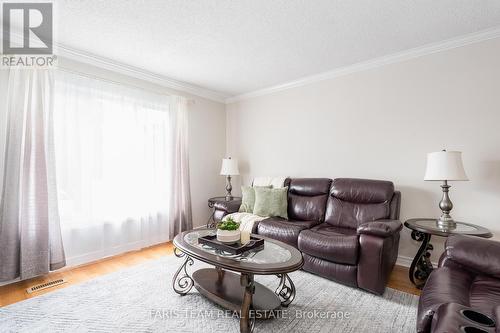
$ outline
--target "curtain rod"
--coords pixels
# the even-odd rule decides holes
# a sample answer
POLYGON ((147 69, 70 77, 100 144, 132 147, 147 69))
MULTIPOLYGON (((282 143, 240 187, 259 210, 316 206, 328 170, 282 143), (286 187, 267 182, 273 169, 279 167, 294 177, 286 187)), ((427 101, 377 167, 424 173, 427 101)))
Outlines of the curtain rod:
MULTIPOLYGON (((80 71, 72 69, 58 65, 55 69, 70 73, 81 76, 105 82, 119 85, 128 86, 133 88, 142 90, 146 90, 153 93, 166 96, 172 96, 173 94, 162 93, 146 88, 140 86, 132 83, 119 81, 110 79, 95 75, 80 71)), ((188 104, 196 104, 196 100, 191 98, 187 98, 188 104)))

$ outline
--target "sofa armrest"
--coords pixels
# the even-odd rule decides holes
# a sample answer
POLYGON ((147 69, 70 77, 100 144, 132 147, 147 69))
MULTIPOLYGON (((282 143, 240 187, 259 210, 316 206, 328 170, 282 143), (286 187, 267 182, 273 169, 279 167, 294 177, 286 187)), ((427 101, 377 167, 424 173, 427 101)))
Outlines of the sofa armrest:
POLYGON ((384 293, 385 287, 398 256, 398 249, 400 233, 396 232, 392 237, 382 237, 369 234, 359 234, 359 240, 360 248, 357 269, 357 279, 358 287, 380 295, 384 293))
POLYGON ((363 234, 376 236, 383 237, 389 237, 397 233, 402 229, 402 225, 400 221, 396 220, 385 219, 383 220, 378 220, 370 222, 366 222, 359 225, 357 229, 358 235, 363 234))
POLYGON ((498 255, 500 252, 500 242, 477 237, 458 235, 449 236, 446 242, 444 258, 441 259, 441 263, 450 260, 473 272, 480 273, 492 276, 496 278, 500 278, 500 256, 498 255))
POLYGON ((241 204, 241 200, 232 200, 230 201, 219 201, 214 204, 215 211, 216 210, 222 211, 228 214, 238 212, 239 208, 241 204))

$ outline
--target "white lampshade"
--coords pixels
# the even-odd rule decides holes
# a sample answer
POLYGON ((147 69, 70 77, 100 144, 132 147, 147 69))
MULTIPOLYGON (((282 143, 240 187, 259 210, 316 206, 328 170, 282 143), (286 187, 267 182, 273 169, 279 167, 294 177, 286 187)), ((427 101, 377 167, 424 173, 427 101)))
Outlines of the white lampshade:
POLYGON ((429 181, 442 181, 446 180, 453 181, 466 181, 468 178, 465 172, 462 161, 461 152, 457 151, 440 151, 427 154, 427 165, 424 180, 429 181))
POLYGON ((221 168, 220 175, 226 175, 224 176, 233 175, 239 175, 239 172, 237 159, 236 159, 227 158, 223 159, 221 168))

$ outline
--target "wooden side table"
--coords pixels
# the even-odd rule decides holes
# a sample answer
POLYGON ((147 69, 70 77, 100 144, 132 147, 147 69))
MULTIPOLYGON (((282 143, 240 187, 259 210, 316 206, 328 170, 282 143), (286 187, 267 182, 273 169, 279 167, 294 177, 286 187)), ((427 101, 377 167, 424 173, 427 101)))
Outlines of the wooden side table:
POLYGON ((212 209, 213 209, 211 215, 210 216, 207 221, 206 227, 209 228, 214 228, 216 223, 214 216, 215 211, 214 206, 217 202, 226 202, 237 201, 241 201, 242 197, 232 197, 228 201, 227 197, 223 196, 216 196, 218 197, 213 197, 208 199, 208 207, 212 209))
POLYGON ((491 232, 486 228, 473 224, 462 222, 456 222, 456 227, 449 229, 438 227, 436 219, 422 218, 416 218, 405 221, 404 225, 412 231, 411 235, 412 239, 422 243, 416 255, 411 264, 409 272, 409 279, 419 289, 423 288, 427 279, 434 268, 430 260, 431 252, 434 248, 430 241, 432 235, 447 237, 454 234, 458 234, 476 236, 486 238, 491 238, 492 236, 491 232))

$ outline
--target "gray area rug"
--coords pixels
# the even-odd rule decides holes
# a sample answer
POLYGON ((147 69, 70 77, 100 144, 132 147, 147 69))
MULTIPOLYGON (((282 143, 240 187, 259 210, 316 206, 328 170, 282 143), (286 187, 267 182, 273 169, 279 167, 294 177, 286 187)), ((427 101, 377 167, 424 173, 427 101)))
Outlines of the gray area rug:
MULTIPOLYGON (((182 260, 171 255, 157 260, 153 260, 76 285, 4 307, 0 309, 0 332, 177 332, 239 332, 239 319, 215 305, 199 294, 194 287, 187 296, 181 297, 172 290, 171 283, 172 277, 182 260)), ((344 286, 299 270, 290 275, 296 285, 297 295, 293 303, 277 319, 257 320, 254 332, 415 332, 418 297, 388 288, 382 297, 344 286)), ((278 279, 273 276, 257 276, 256 280, 274 289, 278 286, 278 279)), ((190 267, 190 271, 207 265, 195 261, 195 265, 190 267)))

